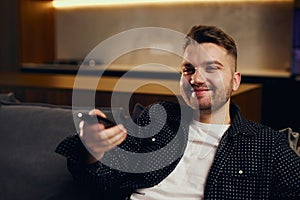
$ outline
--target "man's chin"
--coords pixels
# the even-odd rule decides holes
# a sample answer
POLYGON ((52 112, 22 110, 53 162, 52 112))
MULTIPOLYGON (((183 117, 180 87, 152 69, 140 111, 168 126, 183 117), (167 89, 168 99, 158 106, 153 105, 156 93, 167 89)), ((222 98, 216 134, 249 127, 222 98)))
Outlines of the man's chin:
POLYGON ((201 113, 208 114, 212 112, 212 111, 211 107, 199 107, 199 112, 201 113))

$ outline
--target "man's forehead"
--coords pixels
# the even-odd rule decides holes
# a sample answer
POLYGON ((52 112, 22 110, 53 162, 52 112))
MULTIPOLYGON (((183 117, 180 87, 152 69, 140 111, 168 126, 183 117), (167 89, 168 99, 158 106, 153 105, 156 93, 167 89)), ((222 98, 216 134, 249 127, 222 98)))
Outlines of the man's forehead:
POLYGON ((210 63, 215 63, 216 61, 220 63, 225 66, 229 65, 229 66, 233 65, 234 67, 234 60, 233 56, 230 55, 225 48, 216 44, 212 43, 197 43, 195 44, 191 44, 187 46, 184 52, 183 57, 183 63, 190 63, 195 66, 210 63))

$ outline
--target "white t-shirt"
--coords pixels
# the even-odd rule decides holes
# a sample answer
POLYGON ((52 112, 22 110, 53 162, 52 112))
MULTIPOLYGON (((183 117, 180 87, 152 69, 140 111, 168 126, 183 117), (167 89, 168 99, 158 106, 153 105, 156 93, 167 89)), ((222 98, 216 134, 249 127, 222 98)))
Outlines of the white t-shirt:
POLYGON ((209 124, 205 124, 194 120, 190 125, 187 147, 182 158, 174 170, 162 181, 158 185, 148 188, 139 189, 131 195, 131 200, 176 200, 180 199, 189 200, 203 199, 205 184, 209 170, 214 159, 219 142, 224 132, 228 129, 230 125, 209 124))

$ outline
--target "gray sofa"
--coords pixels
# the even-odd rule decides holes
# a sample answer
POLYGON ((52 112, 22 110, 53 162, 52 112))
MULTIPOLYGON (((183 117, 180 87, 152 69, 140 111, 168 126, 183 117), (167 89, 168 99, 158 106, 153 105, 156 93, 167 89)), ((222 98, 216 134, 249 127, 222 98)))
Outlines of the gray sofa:
POLYGON ((68 107, 62 107, 44 104, 31 104, 21 103, 14 98, 12 94, 0 96, 0 185, 0 199, 6 200, 23 199, 28 199, 32 200, 39 199, 87 199, 89 193, 75 182, 66 167, 66 159, 54 152, 55 149, 59 142, 69 135, 75 133, 76 129, 73 121, 72 110, 68 107))
MULTIPOLYGON (((45 104, 34 104, 22 103, 15 99, 13 94, 0 95, 0 178, 0 199, 6 200, 23 199, 37 200, 60 199, 92 199, 92 192, 75 182, 67 169, 65 158, 55 153, 56 146, 65 138, 71 134, 76 132, 75 124, 73 120, 71 108, 45 104)), ((289 129, 284 131, 288 135, 291 145, 297 144, 298 136, 289 129)), ((138 116, 135 110, 133 115, 138 116)))
MULTIPOLYGON (((24 103, 15 98, 12 92, 8 94, 0 94, 0 200, 60 200, 73 199, 71 200, 84 199, 102 199, 96 193, 83 186, 78 184, 73 178, 67 169, 66 159, 55 152, 57 145, 66 137, 76 133, 76 129, 72 113, 72 108, 69 106, 64 106, 36 103, 24 103)), ((135 119, 142 110, 143 106, 137 103, 132 113, 132 118, 135 119)))

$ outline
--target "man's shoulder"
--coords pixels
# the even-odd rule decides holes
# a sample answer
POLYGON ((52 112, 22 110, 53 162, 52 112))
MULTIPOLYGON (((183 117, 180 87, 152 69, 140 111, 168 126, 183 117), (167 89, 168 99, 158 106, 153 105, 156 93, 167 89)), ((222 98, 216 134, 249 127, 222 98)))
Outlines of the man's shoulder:
POLYGON ((300 147, 298 150, 298 142, 300 137, 299 133, 292 130, 291 128, 277 129, 274 128, 264 124, 246 120, 244 124, 246 128, 242 131, 242 134, 253 141, 254 141, 254 143, 262 144, 262 142, 265 146, 276 146, 285 145, 288 143, 290 147, 300 155, 300 147))
POLYGON ((248 119, 247 126, 247 130, 252 132, 255 135, 260 135, 267 136, 278 137, 280 134, 279 130, 277 130, 273 128, 272 127, 261 123, 250 121, 248 119))
POLYGON ((231 135, 238 136, 238 138, 243 138, 243 140, 246 140, 251 143, 256 144, 262 144, 266 146, 273 146, 278 139, 283 135, 280 131, 275 129, 270 126, 260 123, 245 119, 246 118, 239 118, 242 120, 231 125, 233 125, 233 126, 230 132, 231 135))

